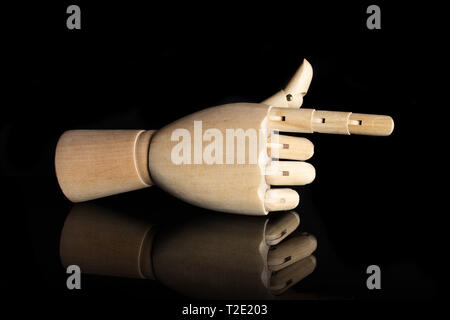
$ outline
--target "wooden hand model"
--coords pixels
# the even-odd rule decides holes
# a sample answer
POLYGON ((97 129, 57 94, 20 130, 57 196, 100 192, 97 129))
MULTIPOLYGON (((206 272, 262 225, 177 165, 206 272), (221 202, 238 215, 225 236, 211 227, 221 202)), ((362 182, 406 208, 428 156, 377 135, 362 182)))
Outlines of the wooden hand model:
POLYGON ((287 87, 261 103, 236 103, 212 107, 192 114, 173 122, 159 130, 74 130, 65 132, 60 138, 56 149, 55 164, 58 181, 66 197, 75 203, 147 187, 155 184, 177 197, 192 204, 213 210, 241 214, 264 215, 271 211, 289 210, 298 206, 299 196, 293 189, 272 187, 309 184, 315 179, 315 168, 305 161, 313 155, 314 145, 305 138, 282 135, 277 132, 355 134, 385 136, 390 135, 394 126, 392 118, 387 116, 328 111, 300 108, 312 78, 312 66, 305 60, 290 82, 287 87))

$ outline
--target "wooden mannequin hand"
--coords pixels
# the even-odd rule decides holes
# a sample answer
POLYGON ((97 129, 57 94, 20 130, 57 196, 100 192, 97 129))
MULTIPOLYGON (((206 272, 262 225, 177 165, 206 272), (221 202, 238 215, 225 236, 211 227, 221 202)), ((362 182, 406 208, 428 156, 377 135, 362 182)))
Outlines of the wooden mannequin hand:
MULTIPOLYGON (((315 167, 303 161, 310 158, 314 151, 313 144, 305 138, 278 134, 279 131, 302 133, 316 132, 346 134, 389 135, 393 129, 393 120, 388 116, 361 114, 354 114, 350 112, 319 111, 282 105, 281 100, 287 97, 277 94, 260 104, 236 103, 209 108, 189 115, 172 123, 157 131, 129 130, 75 130, 64 133, 58 143, 55 158, 56 172, 60 186, 67 197, 75 202, 88 200, 137 189, 155 184, 177 197, 192 204, 214 210, 240 214, 263 215, 271 211, 289 210, 298 206, 299 196, 295 190, 287 188, 272 188, 272 186, 303 185, 313 182, 315 175, 315 167), (269 105, 270 101, 280 107, 269 105)), ((305 74, 309 69, 303 65, 293 78, 298 81, 279 92, 291 94, 298 105, 309 83, 305 74)))

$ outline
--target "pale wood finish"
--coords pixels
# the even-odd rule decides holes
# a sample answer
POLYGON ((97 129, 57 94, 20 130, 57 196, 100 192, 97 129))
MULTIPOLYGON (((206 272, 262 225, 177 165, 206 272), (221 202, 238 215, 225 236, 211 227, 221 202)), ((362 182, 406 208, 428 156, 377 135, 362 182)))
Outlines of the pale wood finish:
POLYGON ((60 138, 57 145, 55 156, 55 168, 59 184, 67 198, 74 202, 84 201, 152 186, 148 168, 148 150, 150 143, 150 139, 154 131, 134 130, 72 130, 64 133, 60 138))
POLYGON ((299 195, 295 190, 287 188, 274 188, 266 191, 264 200, 264 204, 265 208, 268 212, 275 211, 286 210, 290 210, 298 206, 299 200, 299 195))
POLYGON ((270 185, 278 186, 295 185, 305 185, 311 183, 315 178, 315 171, 314 167, 310 164, 305 162, 295 161, 271 161, 266 168, 266 182, 270 185))
POLYGON ((308 160, 313 156, 314 152, 314 146, 311 141, 305 138, 289 136, 285 135, 278 135, 278 143, 273 143, 269 142, 268 147, 268 155, 273 158, 285 159, 292 160, 308 160))
POLYGON ((289 210, 297 206, 299 198, 295 191, 290 189, 271 189, 271 186, 304 185, 312 182, 315 177, 315 168, 308 163, 300 161, 284 161, 270 160, 278 153, 279 159, 308 159, 314 152, 314 145, 308 139, 270 133, 271 129, 294 132, 310 132, 315 131, 346 134, 354 132, 368 134, 387 134, 391 132, 393 123, 391 117, 304 109, 273 108, 263 104, 237 103, 210 108, 187 116, 157 131, 129 130, 75 130, 66 132, 59 140, 56 152, 55 164, 58 180, 63 191, 69 199, 75 202, 88 200, 146 187, 154 183, 179 198, 192 204, 214 210, 241 214, 264 215, 270 211, 289 210), (195 164, 196 133, 194 129, 194 121, 202 121, 202 130, 201 135, 209 129, 217 130, 224 138, 222 163, 205 164, 200 151, 200 163, 195 164), (226 163, 226 149, 227 129, 253 130, 258 141, 256 163, 250 163, 250 149, 248 140, 245 145, 245 164, 239 164, 237 151, 234 153, 231 164, 226 163), (192 152, 189 164, 177 164, 172 161, 172 150, 180 141, 172 141, 172 133, 178 129, 187 130, 191 137, 188 144, 192 152))
POLYGON ((394 127, 394 122, 392 118, 388 116, 380 115, 365 114, 355 113, 350 114, 348 127, 351 134, 371 135, 380 136, 388 136, 393 133, 394 127))
MULTIPOLYGON (((239 103, 209 108, 185 117, 159 130, 152 138, 149 156, 149 166, 152 179, 156 184, 177 197, 195 205, 214 210, 235 213, 244 213, 254 215, 263 215, 268 212, 264 204, 265 193, 270 187, 266 182, 264 174, 265 166, 269 159, 266 154, 266 145, 267 141, 263 141, 264 146, 258 149, 258 163, 254 164, 249 163, 248 143, 246 143, 246 164, 238 164, 236 151, 234 155, 233 164, 174 164, 171 160, 171 151, 178 141, 171 141, 172 132, 179 128, 187 129, 194 138, 194 121, 202 120, 203 132, 212 127, 219 130, 226 136, 226 129, 233 128, 250 129, 254 130, 265 129, 265 124, 268 107, 261 104, 239 103)), ((191 150, 194 150, 194 139, 191 138, 191 150)))
POLYGON ((168 125, 158 131, 130 130, 74 130, 64 133, 58 142, 55 158, 55 167, 59 183, 64 193, 71 201, 79 202, 147 187, 154 183, 179 198, 192 204, 214 210, 241 214, 264 215, 270 211, 291 210, 298 204, 299 198, 293 189, 271 189, 271 186, 300 185, 311 183, 315 177, 315 170, 309 163, 294 161, 276 161, 277 159, 298 160, 308 160, 314 153, 314 145, 308 139, 277 134, 277 131, 301 133, 319 132, 341 134, 390 135, 395 127, 392 118, 388 116, 329 111, 299 108, 311 82, 313 67, 305 60, 285 89, 260 104, 236 103, 209 108, 187 116, 168 125), (245 143, 245 164, 239 164, 236 151, 231 164, 226 162, 226 150, 227 129, 238 130, 251 130, 263 134, 258 137, 257 161, 251 163, 249 157, 249 142, 245 143), (204 163, 200 150, 200 162, 196 162, 195 150, 202 146, 203 134, 209 129, 219 132, 223 138, 223 161, 210 164, 204 163), (176 129, 186 130, 190 135, 191 163, 175 164, 171 158, 173 148, 180 142, 172 140, 172 135, 176 129), (201 136, 196 140, 195 121, 202 121, 201 136))
POLYGON ((262 103, 275 107, 286 108, 300 108, 303 102, 303 97, 307 92, 311 82, 313 74, 313 69, 309 62, 305 58, 301 65, 289 82, 287 86, 282 90, 278 92, 272 96, 263 101, 262 103))
POLYGON ((314 132, 338 134, 342 134, 346 135, 353 134, 371 135, 378 136, 389 136, 393 131, 394 127, 394 123, 391 117, 383 115, 360 114, 348 112, 326 111, 302 108, 301 109, 271 108, 269 118, 269 125, 271 129, 287 132, 312 133, 314 132))

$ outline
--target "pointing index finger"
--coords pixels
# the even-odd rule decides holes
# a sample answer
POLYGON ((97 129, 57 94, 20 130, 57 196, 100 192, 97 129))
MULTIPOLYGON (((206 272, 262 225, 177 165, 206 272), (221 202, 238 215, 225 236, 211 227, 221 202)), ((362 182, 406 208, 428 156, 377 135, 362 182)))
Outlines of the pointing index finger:
POLYGON ((269 125, 272 129, 287 132, 309 133, 318 132, 324 133, 343 134, 347 135, 352 134, 383 136, 389 136, 392 132, 394 128, 394 124, 393 119, 389 116, 383 115, 363 114, 347 112, 325 111, 304 108, 298 109, 278 108, 272 107, 269 112, 269 125))

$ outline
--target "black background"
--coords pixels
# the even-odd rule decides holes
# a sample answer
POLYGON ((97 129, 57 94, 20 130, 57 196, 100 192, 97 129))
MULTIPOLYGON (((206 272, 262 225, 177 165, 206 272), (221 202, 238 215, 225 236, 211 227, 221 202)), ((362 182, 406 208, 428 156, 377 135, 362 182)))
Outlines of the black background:
MULTIPOLYGON (((151 301, 160 298, 184 298, 154 282, 94 276, 83 277, 83 289, 76 293, 65 288, 66 275, 58 260, 58 242, 60 229, 72 205, 59 190, 53 168, 54 149, 58 138, 65 130, 88 128, 156 129, 183 116, 210 106, 239 101, 258 102, 282 88, 305 57, 314 68, 313 80, 303 106, 319 109, 391 115, 395 122, 395 130, 390 137, 347 136, 314 134, 308 136, 315 145, 315 156, 309 161, 316 167, 317 177, 313 184, 298 188, 302 202, 297 209, 302 219, 301 228, 318 236, 317 270, 294 288, 299 292, 313 292, 326 299, 381 299, 432 298, 437 296, 438 276, 436 269, 436 212, 430 204, 434 178, 430 164, 436 150, 431 139, 423 133, 429 129, 424 117, 429 117, 432 106, 425 97, 432 95, 428 63, 433 56, 427 24, 436 8, 428 9, 412 5, 394 5, 381 2, 382 30, 368 30, 366 8, 371 2, 352 4, 321 4, 311 7, 302 2, 243 5, 230 3, 146 5, 123 2, 95 4, 85 1, 73 1, 81 7, 82 30, 67 30, 66 9, 71 2, 19 6, 11 11, 13 18, 8 21, 5 65, 9 71, 5 95, 13 98, 3 104, 0 131, 2 215, 2 266, 6 268, 2 281, 11 299, 39 304, 45 301, 82 305, 113 300, 134 306, 145 300, 147 306, 172 306, 169 300, 162 304, 151 301), (372 264, 380 265, 382 272, 382 291, 367 291, 365 269, 372 264)), ((203 211, 175 199, 156 187, 96 201, 102 205, 133 211, 146 212, 157 219, 203 211)))

